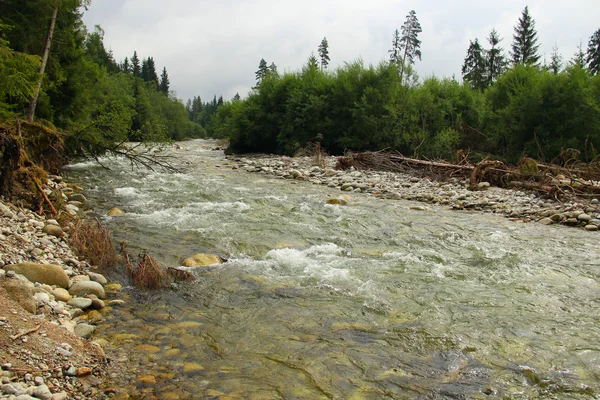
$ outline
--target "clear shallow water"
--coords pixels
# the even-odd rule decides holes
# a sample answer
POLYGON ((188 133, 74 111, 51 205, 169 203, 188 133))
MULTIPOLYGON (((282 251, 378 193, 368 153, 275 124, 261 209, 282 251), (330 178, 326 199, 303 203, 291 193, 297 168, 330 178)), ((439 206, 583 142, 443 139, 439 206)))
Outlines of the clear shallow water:
POLYGON ((365 194, 351 194, 348 206, 326 205, 326 198, 341 195, 333 189, 230 169, 220 151, 211 151, 211 142, 192 141, 173 151, 186 172, 174 174, 132 169, 126 161, 110 161, 111 172, 89 163, 73 165, 67 175, 84 186, 91 204, 100 214, 117 205, 128 213, 123 217, 105 219, 116 240, 128 240, 132 249, 146 248, 165 265, 177 265, 182 258, 200 252, 218 253, 231 258, 224 266, 198 274, 198 282, 177 290, 132 297, 127 308, 113 311, 103 332, 109 341, 127 351, 136 366, 127 379, 133 387, 150 389, 161 398, 357 399, 470 398, 599 398, 600 388, 600 253, 597 235, 573 229, 516 223, 491 215, 456 212, 434 207, 429 212, 409 209, 416 203, 375 199, 365 194), (135 381, 143 375, 153 375, 157 383, 135 381))

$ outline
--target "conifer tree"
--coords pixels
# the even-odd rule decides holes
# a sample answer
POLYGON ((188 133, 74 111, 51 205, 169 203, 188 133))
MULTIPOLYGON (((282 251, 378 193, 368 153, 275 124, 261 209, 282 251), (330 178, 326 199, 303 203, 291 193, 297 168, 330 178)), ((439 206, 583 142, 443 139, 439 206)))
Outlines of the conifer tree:
POLYGON ((401 51, 400 46, 400 33, 398 29, 396 29, 393 34, 392 49, 388 51, 390 54, 390 63, 394 64, 399 65, 401 59, 400 56, 401 51))
POLYGON ((233 101, 240 101, 241 99, 241 98, 238 92, 236 92, 236 93, 233 97, 233 101))
POLYGON ((401 74, 400 78, 402 79, 406 66, 414 64, 414 58, 422 59, 422 55, 420 49, 421 42, 418 38, 418 34, 422 32, 421 26, 416 16, 416 12, 412 9, 407 16, 406 20, 401 29, 402 35, 400 39, 400 48, 403 52, 402 57, 401 74))
POLYGON ((310 69, 318 69, 318 63, 317 59, 314 54, 315 53, 311 53, 307 63, 307 67, 310 69))
POLYGON ((534 65, 538 64, 540 57, 538 50, 540 46, 537 42, 537 32, 535 29, 535 21, 530 14, 527 6, 526 6, 514 29, 513 41, 511 54, 513 63, 515 65, 519 64, 534 65))
POLYGON ((159 91, 168 96, 170 87, 170 83, 167 72, 166 67, 163 67, 163 70, 161 75, 160 82, 158 87, 159 91))
POLYGON ((556 43, 552 49, 552 51, 550 59, 550 64, 547 68, 551 71, 556 75, 561 71, 563 62, 563 58, 561 54, 560 54, 558 50, 558 45, 557 47, 556 43))
POLYGON ((131 69, 133 76, 137 77, 141 77, 141 70, 140 61, 139 59, 136 51, 134 51, 134 54, 131 59, 131 69))
POLYGON ((589 69, 592 75, 596 75, 600 74, 600 28, 593 33, 588 44, 587 53, 587 61, 589 69))
POLYGON ((260 84, 265 77, 267 76, 268 72, 267 62, 263 59, 260 60, 259 67, 255 74, 256 76, 257 84, 260 84))
POLYGON ((491 86, 499 76, 503 73, 506 68, 506 60, 503 48, 499 47, 499 44, 502 40, 495 28, 492 28, 488 37, 487 40, 491 47, 486 51, 487 81, 488 79, 487 86, 491 86))
POLYGON ((130 67, 130 65, 128 57, 125 57, 125 58, 122 64, 121 65, 121 71, 125 73, 129 73, 131 72, 130 67))
POLYGON ((580 44, 577 47, 577 49, 569 63, 572 66, 578 66, 582 68, 584 68, 587 64, 586 60, 586 56, 583 50, 583 46, 580 40, 580 44))
POLYGON ((486 74, 487 69, 484 55, 484 51, 477 38, 475 41, 471 41, 462 68, 462 75, 464 80, 470 84, 472 88, 479 90, 483 90, 487 87, 488 81, 486 74))
POLYGON ((268 69, 268 72, 274 75, 277 75, 278 73, 277 67, 275 63, 273 62, 272 62, 268 69))
POLYGON ((157 90, 159 87, 159 79, 156 70, 155 63, 153 59, 153 57, 148 57, 145 61, 146 69, 145 73, 142 67, 142 78, 147 82, 154 82, 157 90))
POLYGON ((329 53, 328 48, 328 42, 325 36, 318 47, 318 51, 321 62, 320 61, 321 66, 321 70, 325 69, 327 68, 330 61, 329 53))

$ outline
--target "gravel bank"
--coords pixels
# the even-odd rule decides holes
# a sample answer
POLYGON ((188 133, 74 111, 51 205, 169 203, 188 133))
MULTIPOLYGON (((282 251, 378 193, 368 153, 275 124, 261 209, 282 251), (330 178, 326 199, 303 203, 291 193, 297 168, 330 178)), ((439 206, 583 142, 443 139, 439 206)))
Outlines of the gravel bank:
POLYGON ((120 284, 109 284, 104 276, 94 271, 95 267, 78 258, 69 246, 69 232, 74 228, 73 219, 78 217, 85 198, 76 192, 59 177, 54 177, 45 184, 46 193, 60 193, 68 203, 64 212, 72 216, 62 226, 56 221, 0 200, 0 320, 0 399, 102 399, 117 391, 107 385, 107 381, 118 374, 117 366, 111 364, 102 347, 92 341, 93 334, 113 305, 121 304, 112 293, 119 291, 120 284))
POLYGON ((455 178, 451 178, 443 182, 404 173, 354 170, 339 171, 334 169, 336 157, 323 158, 321 166, 314 166, 314 158, 306 157, 289 158, 285 157, 260 155, 243 157, 234 156, 228 158, 234 169, 241 169, 249 172, 272 175, 285 179, 305 181, 338 189, 342 192, 361 192, 383 199, 420 201, 424 203, 423 209, 427 209, 425 204, 434 204, 457 210, 466 210, 499 214, 514 220, 526 222, 536 222, 546 225, 559 224, 595 232, 600 229, 600 207, 598 199, 580 199, 576 201, 561 202, 540 197, 531 192, 493 187, 486 182, 481 182, 475 190, 469 190, 467 181, 455 178))

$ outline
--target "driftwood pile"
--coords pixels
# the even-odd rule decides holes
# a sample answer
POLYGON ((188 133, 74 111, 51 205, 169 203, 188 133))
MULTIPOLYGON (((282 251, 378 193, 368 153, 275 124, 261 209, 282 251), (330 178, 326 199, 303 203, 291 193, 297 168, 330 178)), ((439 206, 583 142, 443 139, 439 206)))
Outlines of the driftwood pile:
POLYGON ((349 152, 345 156, 337 158, 336 169, 346 170, 352 167, 359 170, 373 170, 409 173, 422 176, 426 175, 435 179, 442 180, 454 177, 468 179, 470 187, 475 190, 480 182, 487 182, 491 185, 506 188, 520 188, 534 191, 542 195, 559 200, 566 200, 573 197, 592 198, 600 198, 600 159, 588 164, 575 162, 565 163, 566 166, 540 163, 530 158, 523 157, 517 166, 510 166, 501 161, 484 160, 476 164, 469 163, 466 157, 458 157, 463 160, 459 163, 455 163, 421 160, 406 157, 396 153, 382 152, 367 152, 353 153, 349 152))

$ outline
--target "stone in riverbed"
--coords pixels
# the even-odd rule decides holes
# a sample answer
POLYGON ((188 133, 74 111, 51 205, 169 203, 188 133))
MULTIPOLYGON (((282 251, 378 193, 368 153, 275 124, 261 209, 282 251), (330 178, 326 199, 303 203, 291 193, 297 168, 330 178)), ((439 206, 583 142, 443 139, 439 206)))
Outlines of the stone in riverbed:
POLYGON ((78 324, 74 329, 74 333, 78 336, 85 339, 89 338, 93 334, 95 330, 95 326, 83 323, 82 324, 78 324))
POLYGON ((183 368, 183 372, 186 373, 195 374, 193 373, 198 373, 204 370, 204 367, 197 363, 189 362, 184 364, 183 368))
POLYGON ((108 293, 115 294, 120 292, 122 288, 122 285, 118 283, 111 283, 104 286, 105 292, 108 293))
POLYGON ((68 302, 72 297, 66 289, 61 288, 57 288, 52 290, 52 293, 56 300, 59 301, 68 302))
POLYGON ((549 225, 553 224, 554 221, 550 218, 544 218, 538 221, 538 222, 543 225, 549 225))
POLYGON ((589 215, 584 213, 577 216, 577 218, 579 221, 588 222, 593 218, 589 215))
POLYGON ((188 267, 193 267, 208 266, 216 264, 222 264, 223 262, 222 258, 218 256, 210 254, 205 254, 199 253, 201 254, 196 254, 186 259, 182 263, 182 265, 188 267))
POLYGON ((77 193, 76 193, 69 196, 69 201, 74 201, 82 203, 84 203, 88 200, 86 198, 83 194, 77 193))
POLYGON ((24 309, 33 314, 37 311, 37 304, 33 297, 35 290, 33 284, 29 282, 23 280, 17 279, 11 279, 5 281, 3 285, 5 289, 13 300, 20 304, 24 309))
POLYGON ((587 231, 597 231, 598 229, 599 228, 595 225, 587 225, 583 228, 587 231))
POLYGON ((8 271, 13 271, 18 274, 24 275, 29 281, 58 286, 62 288, 68 288, 69 284, 69 278, 64 270, 60 266, 51 264, 23 263, 19 264, 8 265, 3 268, 8 271))
POLYGON ((126 215, 124 211, 116 207, 111 209, 107 212, 107 216, 114 217, 126 215))
POLYGON ((52 394, 49 389, 47 385, 41 385, 34 388, 33 392, 33 396, 34 396, 39 399, 46 400, 51 400, 52 398, 52 394))
POLYGON ((105 293, 104 289, 101 284, 91 281, 80 281, 74 283, 69 289, 69 293, 74 296, 85 296, 90 294, 94 294, 99 298, 105 298, 105 293))
POLYGON ((346 205, 347 203, 348 202, 344 199, 336 198, 330 198, 326 200, 327 205, 328 204, 335 205, 346 205))
POLYGON ((92 306, 92 300, 87 298, 77 297, 70 299, 67 304, 75 308, 78 308, 83 310, 88 308, 92 306))
POLYGON ((108 282, 106 278, 102 275, 97 273, 92 272, 88 272, 87 274, 89 277, 91 281, 97 282, 103 285, 106 285, 108 282))

